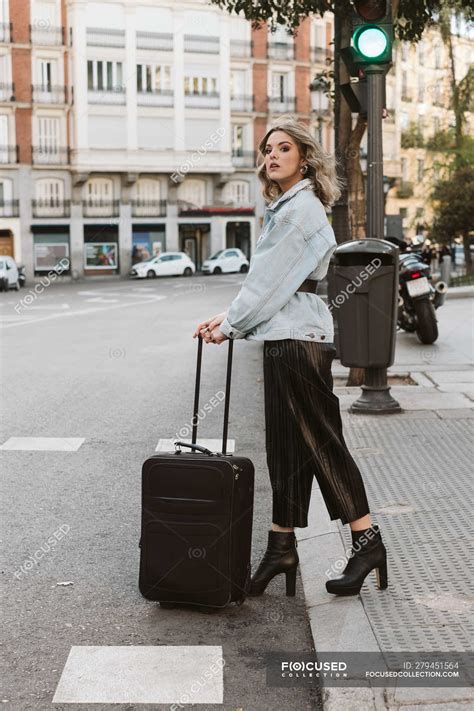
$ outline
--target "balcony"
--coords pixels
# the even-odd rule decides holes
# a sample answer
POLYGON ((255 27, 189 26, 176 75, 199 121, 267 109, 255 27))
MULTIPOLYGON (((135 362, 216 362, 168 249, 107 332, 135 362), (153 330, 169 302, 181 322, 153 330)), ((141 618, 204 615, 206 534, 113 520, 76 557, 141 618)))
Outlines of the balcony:
POLYGON ((136 41, 138 49, 148 49, 158 51, 173 51, 173 34, 164 33, 144 32, 140 31, 136 33, 136 41))
POLYGON ((230 40, 230 56, 233 58, 248 58, 252 56, 253 43, 252 41, 242 40, 230 40))
POLYGON ((15 200, 0 200, 0 217, 19 217, 19 200, 17 199, 15 200))
POLYGON ((0 83, 0 101, 5 102, 10 102, 15 100, 15 87, 14 83, 0 83))
POLYGON ((268 45, 267 54, 268 58, 283 60, 294 60, 294 42, 269 42, 268 45))
POLYGON ((413 196, 414 190, 413 182, 405 181, 401 180, 396 192, 396 197, 400 199, 407 199, 413 196))
POLYGON ((269 97, 269 111, 274 113, 293 112, 295 111, 296 103, 295 97, 269 97))
POLYGON ((185 107, 192 108, 219 108, 220 103, 219 92, 210 92, 206 94, 185 94, 185 107))
POLYGON ((125 86, 119 86, 112 89, 88 89, 88 102, 91 104, 105 104, 124 105, 126 102, 125 86))
POLYGON ((230 101, 231 107, 231 111, 240 112, 250 112, 254 110, 253 104, 254 104, 252 95, 234 95, 236 96, 231 96, 230 101))
POLYGON ((32 85, 32 95, 34 103, 49 104, 62 104, 66 103, 66 87, 59 85, 32 85))
POLYGON ((250 168, 255 168, 256 160, 256 151, 243 150, 239 148, 240 149, 232 149, 232 163, 235 167, 250 168))
POLYGON ((0 25, 0 43, 8 43, 12 42, 12 23, 1 22, 0 25))
POLYGON ((70 151, 69 147, 43 146, 32 146, 32 163, 35 165, 68 165, 70 161, 70 151))
POLYGON ((30 41, 33 45, 50 46, 59 46, 64 45, 64 28, 61 26, 50 26, 46 20, 38 20, 35 24, 29 25, 30 41))
POLYGON ((166 210, 167 204, 166 200, 152 200, 138 199, 131 201, 132 215, 134 217, 162 217, 166 216, 166 210))
POLYGON ((213 37, 198 35, 184 35, 184 51, 187 52, 211 54, 219 54, 219 44, 220 42, 219 37, 213 37))
POLYGON ((46 217, 47 218, 62 218, 70 216, 70 200, 63 200, 52 198, 47 200, 39 199, 32 199, 32 211, 33 217, 38 218, 46 217))
POLYGON ((174 103, 174 94, 173 90, 164 90, 160 91, 155 91, 137 92, 137 101, 138 105, 159 106, 165 107, 166 106, 172 107, 174 103))
POLYGON ((19 149, 18 145, 14 146, 10 146, 0 145, 0 164, 15 164, 19 162, 19 149))
POLYGON ((87 28, 86 41, 88 46, 125 48, 125 31, 121 30, 102 28, 87 28))
POLYGON ((82 201, 83 213, 84 217, 118 217, 119 215, 120 200, 94 200, 88 199, 82 201))

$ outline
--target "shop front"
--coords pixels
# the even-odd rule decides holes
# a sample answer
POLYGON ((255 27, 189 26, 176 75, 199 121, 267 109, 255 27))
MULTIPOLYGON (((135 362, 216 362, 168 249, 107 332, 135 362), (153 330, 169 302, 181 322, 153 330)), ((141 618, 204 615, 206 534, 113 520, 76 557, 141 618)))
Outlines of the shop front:
POLYGON ((195 264, 197 270, 201 269, 202 262, 206 259, 209 254, 210 246, 210 234, 211 228, 209 223, 197 223, 192 224, 179 224, 179 249, 187 254, 195 264))
POLYGON ((134 225, 132 231, 132 265, 146 260, 161 253, 166 251, 166 229, 164 224, 160 225, 141 225, 134 225))
POLYGON ((239 248, 249 260, 251 256, 251 229, 250 222, 246 221, 229 221, 226 225, 226 248, 239 248))
POLYGON ((64 275, 70 274, 70 243, 69 226, 32 226, 33 240, 33 261, 34 275, 37 276, 53 271, 59 272, 64 275))
POLYGON ((119 274, 119 242, 118 227, 110 225, 86 225, 84 228, 84 275, 87 276, 110 275, 110 276, 119 274))

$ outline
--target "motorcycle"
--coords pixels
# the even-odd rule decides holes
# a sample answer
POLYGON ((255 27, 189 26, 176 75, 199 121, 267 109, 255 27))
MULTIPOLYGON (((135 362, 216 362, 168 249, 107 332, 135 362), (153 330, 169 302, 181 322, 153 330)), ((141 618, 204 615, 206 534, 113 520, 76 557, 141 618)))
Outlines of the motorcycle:
POLYGON ((18 265, 18 278, 20 286, 21 287, 25 286, 26 278, 25 270, 25 266, 24 265, 20 265, 19 267, 18 265))
POLYGON ((422 344, 432 344, 438 339, 438 329, 436 311, 444 302, 448 288, 446 282, 440 281, 433 285, 430 266, 423 261, 420 255, 414 252, 400 254, 399 261, 399 291, 397 323, 398 327, 408 332, 415 332, 422 344))

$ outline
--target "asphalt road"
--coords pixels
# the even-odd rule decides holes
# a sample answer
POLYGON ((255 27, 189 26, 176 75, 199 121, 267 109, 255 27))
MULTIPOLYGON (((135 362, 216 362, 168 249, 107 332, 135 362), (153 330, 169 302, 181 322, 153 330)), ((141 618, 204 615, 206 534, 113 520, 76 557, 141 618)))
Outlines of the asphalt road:
MULTIPOLYGON (((51 704, 71 647, 81 645, 221 645, 225 659, 223 705, 186 704, 183 708, 235 711, 294 710, 307 711, 321 708, 319 691, 267 687, 264 656, 267 651, 311 652, 312 641, 299 574, 296 598, 285 598, 283 575, 272 581, 265 595, 208 615, 190 610, 165 610, 141 597, 138 588, 141 464, 154 451, 160 438, 171 438, 191 420, 197 341, 190 336, 198 322, 225 309, 237 292, 242 276, 171 278, 141 282, 123 280, 54 284, 26 304, 27 288, 0 294, 2 410, 0 446, 14 437, 68 438, 84 438, 77 451, 1 450, 4 545, 3 578, 4 686, 1 699, 6 709, 88 709, 92 704, 51 704), (39 560, 31 556, 60 529, 63 533, 39 560)), ((250 457, 255 462, 256 478, 252 565, 256 567, 264 550, 271 519, 271 491, 265 462, 261 344, 242 341, 235 343, 229 435, 236 443, 236 452, 250 457)), ((204 345, 201 404, 224 387, 227 345, 204 345)), ((220 405, 201 422, 199 437, 221 437, 223 409, 220 405)), ((116 709, 142 708, 142 704, 118 703, 116 709)), ((143 708, 170 709, 170 704, 148 704, 143 708)), ((108 703, 95 703, 93 709, 108 708, 108 703)))

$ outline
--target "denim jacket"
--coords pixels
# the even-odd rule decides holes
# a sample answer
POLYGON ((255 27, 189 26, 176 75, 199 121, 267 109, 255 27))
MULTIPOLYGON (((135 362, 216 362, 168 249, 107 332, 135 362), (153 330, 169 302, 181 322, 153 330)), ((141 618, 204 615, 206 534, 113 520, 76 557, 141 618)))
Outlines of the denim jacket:
POLYGON ((331 312, 319 295, 309 292, 297 292, 298 288, 306 278, 321 280, 326 275, 330 259, 337 246, 333 230, 329 222, 323 205, 313 192, 310 179, 306 178, 301 180, 267 206, 265 211, 263 229, 250 262, 249 270, 239 292, 227 310, 226 317, 219 327, 226 336, 233 339, 264 340, 295 339, 309 341, 332 342, 334 338, 334 327, 331 312))

